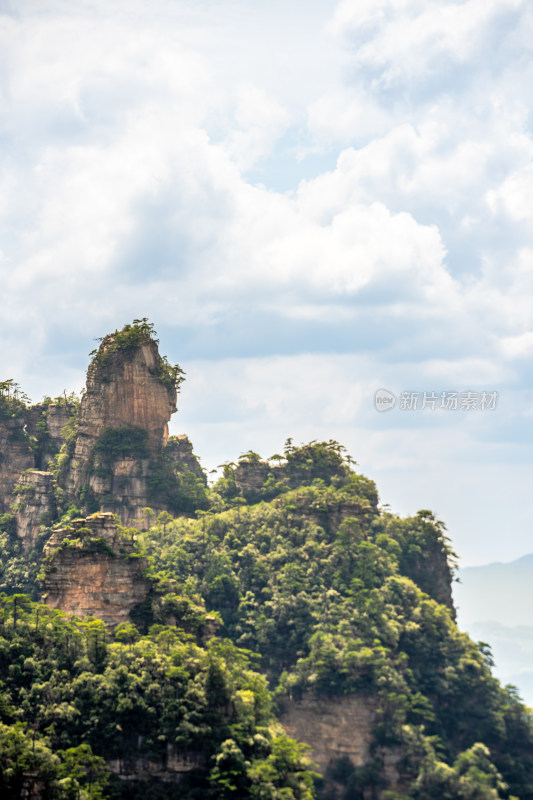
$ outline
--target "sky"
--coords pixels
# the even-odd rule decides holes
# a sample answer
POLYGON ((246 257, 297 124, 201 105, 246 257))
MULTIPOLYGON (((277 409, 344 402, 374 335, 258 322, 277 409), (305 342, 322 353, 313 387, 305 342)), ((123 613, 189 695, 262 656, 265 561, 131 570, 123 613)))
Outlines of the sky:
POLYGON ((252 449, 266 457, 281 451, 288 436, 296 442, 336 439, 346 447, 361 471, 377 482, 382 504, 403 515, 429 507, 445 522, 462 566, 511 560, 532 551, 533 475, 530 447, 533 436, 533 134, 531 114, 533 75, 533 6, 525 0, 291 0, 154 0, 149 4, 135 0, 0 0, 0 261, 2 297, 0 379, 14 378, 33 400, 82 388, 93 340, 142 316, 155 323, 162 353, 188 373, 170 431, 189 435, 207 470, 252 449), (395 407, 377 411, 376 391, 394 394, 395 407))

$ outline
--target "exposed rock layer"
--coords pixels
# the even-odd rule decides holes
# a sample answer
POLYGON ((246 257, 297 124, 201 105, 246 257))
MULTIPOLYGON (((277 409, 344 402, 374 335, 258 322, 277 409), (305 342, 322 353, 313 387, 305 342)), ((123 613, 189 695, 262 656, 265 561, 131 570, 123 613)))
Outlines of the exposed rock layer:
MULTIPOLYGON (((398 748, 383 747, 371 750, 376 719, 377 701, 375 697, 354 694, 340 697, 319 698, 307 693, 300 701, 288 700, 284 702, 280 720, 288 735, 311 746, 310 756, 325 777, 325 796, 337 797, 336 786, 331 774, 340 759, 348 759, 355 768, 362 767, 374 761, 381 764, 381 778, 388 791, 400 792, 404 789, 397 765, 402 753, 398 748)), ((382 798, 387 797, 379 792, 372 797, 382 798)))
POLYGON ((167 751, 165 759, 160 761, 135 754, 118 759, 109 760, 107 764, 111 771, 126 781, 151 780, 158 780, 164 783, 179 783, 183 776, 198 769, 205 769, 205 755, 197 753, 181 751, 171 744, 167 742, 167 751))
POLYGON ((111 626, 128 621, 131 610, 137 605, 143 602, 151 585, 142 575, 147 566, 145 560, 134 555, 134 543, 119 533, 116 520, 113 514, 99 513, 72 522, 70 527, 55 531, 45 547, 45 555, 49 557, 45 565, 44 590, 43 601, 52 608, 58 608, 67 613, 83 617, 95 616, 111 626))
POLYGON ((170 437, 165 448, 165 453, 171 462, 192 472, 207 486, 206 476, 193 452, 193 446, 188 437, 184 434, 170 437))
POLYGON ((289 735, 310 745, 312 749, 312 757, 323 773, 340 758, 348 757, 355 766, 362 766, 370 761, 369 747, 375 723, 376 700, 372 698, 356 695, 351 695, 340 698, 317 698, 311 695, 306 695, 299 701, 286 701, 280 721, 289 735))
POLYGON ((11 513, 12 493, 22 472, 35 466, 35 460, 24 432, 24 418, 9 418, 0 421, 0 510, 5 513, 11 513))
POLYGON ((15 513, 17 524, 17 533, 26 549, 35 544, 41 525, 49 525, 55 513, 54 490, 54 479, 52 473, 45 471, 31 470, 20 475, 15 491, 14 499, 11 508, 15 513))
POLYGON ((40 470, 44 470, 48 468, 56 453, 58 453, 65 442, 65 427, 71 422, 76 410, 76 405, 66 400, 63 402, 43 403, 32 406, 25 412, 25 425, 27 434, 39 443, 34 451, 35 467, 40 470))
POLYGON ((142 509, 154 505, 157 512, 165 509, 151 500, 148 481, 151 460, 160 458, 168 437, 168 422, 176 407, 176 390, 167 386, 159 377, 162 361, 155 341, 145 341, 130 350, 108 352, 114 341, 113 335, 104 339, 97 355, 88 369, 86 390, 79 410, 74 450, 66 481, 66 490, 74 497, 83 499, 89 497, 94 505, 102 510, 116 511, 124 524, 135 524, 145 527, 145 516, 142 509), (146 432, 146 445, 142 451, 129 453, 109 458, 95 450, 103 431, 119 431, 132 428, 146 432))

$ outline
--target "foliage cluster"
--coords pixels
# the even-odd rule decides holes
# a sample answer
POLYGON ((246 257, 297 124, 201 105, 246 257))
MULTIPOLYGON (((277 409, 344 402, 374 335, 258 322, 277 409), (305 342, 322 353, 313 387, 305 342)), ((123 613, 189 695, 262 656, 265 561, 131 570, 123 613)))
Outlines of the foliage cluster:
POLYGON ((486 798, 516 794, 524 800, 533 797, 533 720, 512 690, 502 689, 492 676, 486 651, 456 629, 451 609, 439 603, 438 571, 445 582, 451 580, 450 547, 442 525, 426 510, 405 521, 377 511, 374 490, 367 479, 352 473, 338 481, 332 475, 330 485, 316 477, 312 485, 289 491, 268 503, 260 503, 155 526, 142 537, 155 574, 162 570, 202 595, 208 608, 219 612, 224 622, 223 635, 261 655, 260 663, 281 701, 307 692, 336 695, 353 692, 376 696, 379 705, 374 744, 408 746, 413 738, 424 745, 411 750, 412 798, 439 798, 449 796, 423 784, 421 775, 449 769, 449 788, 459 779, 457 760, 481 741, 491 751, 495 772, 501 773, 510 790, 492 787, 486 798))
POLYGON ((55 408, 66 411, 69 415, 69 419, 63 431, 64 437, 67 441, 74 438, 75 432, 75 423, 80 403, 79 397, 73 392, 69 394, 65 393, 54 398, 45 395, 42 403, 30 407, 27 419, 30 436, 31 447, 35 457, 35 468, 40 469, 49 468, 49 464, 55 456, 54 464, 57 460, 58 454, 61 448, 58 442, 53 439, 49 431, 48 416, 55 408))
MULTIPOLYGON (((151 460, 150 492, 154 501, 163 500, 180 518, 163 512, 149 532, 131 535, 130 558, 135 537, 149 561, 154 590, 136 616, 141 630, 132 625, 117 629, 114 641, 97 621, 74 621, 33 605, 27 599, 3 598, 4 616, 0 626, 0 720, 19 739, 22 753, 32 735, 43 753, 50 751, 57 783, 67 750, 88 745, 91 758, 127 753, 159 759, 169 745, 204 762, 179 792, 182 797, 279 799, 311 798, 310 777, 297 744, 281 737, 272 720, 271 698, 264 679, 251 669, 245 653, 255 652, 280 707, 301 696, 358 694, 374 698, 377 708, 372 752, 375 761, 358 769, 341 761, 333 769, 340 800, 361 800, 382 789, 382 747, 397 747, 403 755, 399 767, 405 778, 405 795, 388 794, 389 800, 494 800, 514 797, 533 800, 533 720, 511 686, 502 689, 490 673, 490 651, 457 630, 448 594, 455 560, 443 525, 427 510, 405 520, 379 510, 374 483, 354 472, 342 448, 333 442, 312 443, 296 448, 288 441, 284 455, 265 461, 251 451, 231 466, 209 494, 197 476, 166 461, 151 460), (218 626, 218 636, 205 645, 218 626)), ((7 568, 3 580, 6 591, 32 583, 13 542, 13 516, 0 516, 0 553, 7 568)), ((98 454, 102 466, 143 443, 129 428, 123 438, 105 433, 98 454)), ((72 536, 69 546, 82 546, 83 530, 72 536)), ((105 797, 118 790, 110 781, 105 797)))
POLYGON ((116 428, 105 427, 100 431, 93 448, 94 455, 105 465, 109 465, 120 459, 129 457, 136 458, 148 458, 150 454, 147 431, 141 427, 129 425, 116 428))
POLYGON ((49 530, 43 527, 33 547, 25 552, 22 544, 16 533, 16 520, 14 515, 10 513, 0 514, 0 591, 9 593, 20 592, 25 592, 36 598, 38 594, 38 582, 37 578, 40 566, 40 561, 44 541, 49 537, 49 530))
MULTIPOLYGON (((53 473, 58 485, 63 485, 70 462, 74 454, 77 434, 77 422, 78 418, 77 411, 77 407, 75 407, 68 421, 61 431, 64 438, 64 442, 59 451, 51 460, 48 469, 53 473)), ((60 507, 62 498, 58 497, 58 504, 60 507)))
POLYGON ((199 476, 190 470, 184 465, 175 464, 162 451, 158 460, 151 463, 148 479, 148 500, 155 505, 162 505, 168 508, 175 514, 181 514, 190 515, 199 510, 206 510, 209 506, 209 500, 205 484, 199 476))
MULTIPOLYGON (((98 370, 102 381, 107 379, 106 370, 111 364, 118 353, 127 356, 134 353, 141 344, 152 342, 159 344, 153 324, 144 318, 134 320, 132 324, 127 324, 120 330, 99 339, 100 347, 91 351, 90 355, 93 359, 89 370, 98 370)), ((160 357, 157 366, 151 370, 153 375, 166 387, 170 394, 178 392, 185 378, 185 373, 179 365, 173 365, 169 363, 166 357, 160 357)))
POLYGON ((70 410, 73 410, 79 407, 81 400, 79 396, 73 391, 67 394, 65 389, 63 394, 53 397, 46 395, 44 397, 41 405, 46 406, 52 405, 66 408, 70 410))
MULTIPOLYGON (((212 640, 206 648, 198 645, 192 636, 173 627, 155 625, 145 637, 129 623, 117 627, 113 638, 99 620, 68 618, 60 612, 32 603, 24 595, 0 596, 0 744, 0 789, 30 777, 43 783, 49 797, 130 798, 136 795, 113 779, 99 757, 127 756, 164 762, 168 747, 198 766, 180 786, 179 795, 182 799, 241 797, 295 800, 312 798, 312 776, 301 745, 287 738, 273 719, 270 696, 264 679, 251 669, 246 653, 227 641, 212 640), (86 795, 60 792, 64 777, 70 790, 77 780, 86 795), (29 753, 34 742, 36 755, 29 753)), ((177 788, 163 785, 151 788, 153 798, 174 798, 177 788)))
POLYGON ((28 406, 29 398, 20 390, 20 386, 12 379, 8 379, 4 381, 0 381, 0 420, 7 420, 11 419, 18 420, 22 417, 28 406))
MULTIPOLYGON (((299 446, 293 445, 292 439, 288 439, 285 445, 283 456, 276 454, 265 461, 256 453, 251 450, 241 455, 237 463, 230 462, 223 465, 223 475, 215 484, 213 488, 215 495, 221 498, 224 507, 228 508, 246 503, 253 504, 262 501, 268 501, 292 489, 310 484, 317 480, 322 481, 327 485, 333 484, 339 486, 351 480, 351 465, 354 461, 346 453, 346 449, 336 441, 320 442, 315 441, 299 446)), ((368 481, 368 489, 374 493, 374 502, 377 506, 377 494, 371 481, 368 481)))

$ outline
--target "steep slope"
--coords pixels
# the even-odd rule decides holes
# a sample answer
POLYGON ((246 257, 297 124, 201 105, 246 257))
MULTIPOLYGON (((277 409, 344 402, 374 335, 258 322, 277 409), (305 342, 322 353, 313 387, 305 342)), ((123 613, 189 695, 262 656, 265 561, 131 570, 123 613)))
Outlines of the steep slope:
POLYGON ((9 800, 172 800, 217 800, 233 797, 262 797, 289 800, 312 800, 312 775, 302 747, 284 734, 272 715, 270 696, 263 679, 251 670, 247 658, 228 642, 211 642, 208 648, 197 643, 195 636, 174 628, 158 626, 144 637, 131 625, 118 626, 113 640, 102 622, 72 618, 16 595, 0 599, 0 796, 9 800))

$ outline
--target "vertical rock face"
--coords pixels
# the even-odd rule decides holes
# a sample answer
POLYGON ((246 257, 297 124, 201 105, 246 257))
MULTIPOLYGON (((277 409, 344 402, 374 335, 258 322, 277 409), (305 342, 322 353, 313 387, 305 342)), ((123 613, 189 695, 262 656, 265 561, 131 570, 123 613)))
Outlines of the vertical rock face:
POLYGON ((168 422, 176 409, 176 389, 170 390, 157 376, 162 360, 154 341, 147 341, 129 350, 112 350, 114 339, 112 335, 105 338, 87 373, 87 384, 78 415, 77 434, 73 462, 78 469, 73 472, 71 486, 78 489, 83 478, 83 467, 87 465, 95 443, 104 428, 123 428, 127 426, 141 428, 147 432, 149 445, 152 452, 165 445, 168 438, 168 422))
POLYGON ((405 788, 397 764, 403 754, 397 747, 372 747, 374 729, 377 722, 377 703, 374 697, 362 695, 348 695, 341 697, 319 698, 307 693, 300 701, 286 700, 280 720, 288 735, 310 745, 312 758, 325 778, 324 797, 341 797, 342 787, 337 787, 332 774, 340 760, 349 761, 354 768, 362 767, 376 760, 381 764, 381 777, 387 792, 379 792, 371 797, 384 798, 392 791, 401 793, 405 788))
POLYGON ((207 486, 207 481, 204 473, 197 458, 193 452, 193 445, 185 434, 169 437, 165 450, 165 452, 171 462, 175 464, 183 467, 193 473, 207 486))
POLYGON ((340 698, 317 698, 311 695, 305 695, 301 701, 290 700, 285 703, 285 710, 280 719, 285 729, 289 735, 310 745, 312 749, 312 757, 324 774, 341 757, 348 757, 355 767, 362 766, 370 761, 370 745, 375 724, 376 702, 370 697, 350 695, 340 698))
POLYGON ((103 339, 88 369, 86 387, 80 405, 68 396, 29 407, 13 380, 0 382, 0 513, 15 514, 19 536, 26 548, 35 543, 41 519, 52 523, 57 504, 60 512, 73 504, 87 513, 98 511, 117 513, 124 524, 147 528, 150 519, 143 509, 149 507, 157 513, 170 510, 176 514, 194 511, 206 484, 205 477, 186 436, 168 438, 168 423, 176 408, 177 387, 181 379, 181 370, 160 356, 152 325, 144 320, 137 320, 103 339), (26 470, 34 470, 33 477, 23 477, 26 470))
MULTIPOLYGON (((79 410, 74 450, 66 481, 67 492, 74 497, 103 510, 116 511, 125 524, 136 523, 142 525, 144 507, 151 505, 148 481, 151 461, 159 459, 168 438, 168 422, 176 407, 176 390, 165 371, 168 367, 159 354, 156 342, 150 338, 124 347, 119 334, 113 334, 104 338, 100 347, 88 370, 86 390, 79 410)), ((164 510, 156 505, 156 511, 164 510)))
POLYGON ((78 439, 76 445, 75 457, 84 457, 88 443, 95 440, 102 428, 120 428, 126 426, 135 426, 147 431, 152 450, 165 445, 168 437, 168 421, 176 410, 176 390, 167 386, 159 377, 162 361, 155 341, 149 340, 129 349, 112 349, 115 341, 113 334, 103 340, 99 350, 88 370, 86 389, 81 405, 78 420, 78 439))
POLYGON ((18 535, 22 541, 23 546, 27 549, 35 544, 39 531, 40 525, 49 525, 53 518, 55 511, 53 476, 51 472, 32 470, 22 474, 19 478, 16 488, 11 508, 15 513, 18 535))
POLYGON ((75 405, 66 401, 62 404, 46 403, 28 407, 14 397, 0 397, 0 511, 14 516, 18 535, 26 549, 35 544, 41 524, 51 524, 55 514, 55 481, 52 473, 41 469, 49 465, 64 443, 63 429, 75 412, 75 405))
POLYGON ((12 500, 11 496, 22 472, 33 467, 35 462, 27 438, 24 433, 24 418, 14 418, 10 417, 6 419, 0 419, 0 511, 9 513, 12 500))
POLYGON ((25 423, 27 434, 37 440, 38 445, 35 449, 35 467, 40 470, 47 469, 55 455, 60 451, 65 441, 64 429, 71 421, 76 411, 76 405, 66 400, 63 402, 43 403, 31 406, 25 413, 25 423))
POLYGON ((45 547, 46 556, 43 585, 44 590, 43 601, 52 608, 58 608, 67 613, 84 617, 93 615, 112 627, 122 622, 127 622, 132 609, 144 600, 150 587, 149 581, 142 576, 146 566, 146 560, 135 555, 133 541, 120 534, 115 516, 108 513, 98 513, 84 519, 74 520, 69 527, 55 531, 45 547))

